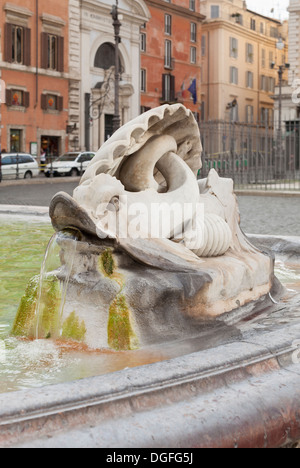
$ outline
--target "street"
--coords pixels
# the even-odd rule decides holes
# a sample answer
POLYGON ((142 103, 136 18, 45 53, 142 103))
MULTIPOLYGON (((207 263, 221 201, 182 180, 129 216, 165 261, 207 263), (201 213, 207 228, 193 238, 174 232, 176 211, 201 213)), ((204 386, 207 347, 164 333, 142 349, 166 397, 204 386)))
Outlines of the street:
POLYGON ((49 206, 51 200, 54 195, 60 191, 64 191, 72 196, 73 191, 78 185, 79 182, 72 180, 67 182, 63 181, 63 182, 58 179, 51 181, 42 178, 40 184, 32 184, 29 182, 25 184, 6 186, 4 184, 0 184, 0 204, 10 205, 41 206, 49 206))

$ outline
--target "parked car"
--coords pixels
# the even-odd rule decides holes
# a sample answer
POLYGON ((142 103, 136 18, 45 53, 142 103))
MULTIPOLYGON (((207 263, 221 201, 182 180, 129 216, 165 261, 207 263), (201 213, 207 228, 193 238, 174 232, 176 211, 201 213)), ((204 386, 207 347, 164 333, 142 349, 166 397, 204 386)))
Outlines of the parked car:
POLYGON ((6 153, 2 155, 2 179, 14 179, 21 178, 30 179, 39 175, 39 169, 37 161, 30 154, 24 153, 6 153))
POLYGON ((51 163, 46 165, 45 172, 46 177, 55 176, 70 176, 75 177, 83 174, 85 171, 89 163, 96 154, 92 152, 69 152, 56 159, 51 163))

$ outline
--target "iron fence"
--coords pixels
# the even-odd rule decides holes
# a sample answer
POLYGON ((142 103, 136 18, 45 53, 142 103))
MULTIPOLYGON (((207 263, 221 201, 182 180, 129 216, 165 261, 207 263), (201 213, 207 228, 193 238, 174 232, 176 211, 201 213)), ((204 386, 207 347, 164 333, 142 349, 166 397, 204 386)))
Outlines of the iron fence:
POLYGON ((300 191, 300 120, 286 121, 283 126, 274 125, 250 124, 220 121, 202 122, 200 127, 203 150, 202 160, 203 166, 199 173, 199 177, 206 178, 209 172, 213 167, 223 177, 233 178, 236 189, 300 191))

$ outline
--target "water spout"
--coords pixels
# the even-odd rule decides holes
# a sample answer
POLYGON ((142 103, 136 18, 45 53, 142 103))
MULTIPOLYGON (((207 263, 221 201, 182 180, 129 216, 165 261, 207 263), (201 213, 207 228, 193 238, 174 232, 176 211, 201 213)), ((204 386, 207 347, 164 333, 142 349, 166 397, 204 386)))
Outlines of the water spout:
POLYGON ((68 286, 73 267, 74 260, 77 246, 77 240, 81 237, 78 231, 67 229, 54 234, 51 238, 47 247, 42 265, 39 279, 39 283, 35 313, 35 339, 52 338, 60 338, 62 327, 62 319, 68 286), (64 255, 64 242, 68 241, 68 256, 64 255))

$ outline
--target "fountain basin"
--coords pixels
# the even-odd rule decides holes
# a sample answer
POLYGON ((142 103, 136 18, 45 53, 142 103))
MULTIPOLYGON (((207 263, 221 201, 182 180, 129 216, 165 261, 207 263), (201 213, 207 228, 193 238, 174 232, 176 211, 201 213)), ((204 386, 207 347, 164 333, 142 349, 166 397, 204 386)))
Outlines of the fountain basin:
MULTIPOLYGON (((134 368, 124 368, 129 354, 114 353, 118 357, 126 356, 119 372, 112 368, 91 377, 74 380, 80 378, 80 374, 63 383, 45 385, 39 381, 24 390, 25 381, 18 391, 0 394, 0 447, 7 447, 185 447, 283 447, 292 445, 300 440, 300 384, 299 351, 300 332, 299 301, 300 285, 299 238, 288 239, 281 237, 251 236, 251 240, 263 248, 273 249, 277 258, 277 273, 289 290, 281 303, 275 304, 270 297, 258 314, 248 308, 237 309, 234 315, 229 314, 212 329, 205 329, 201 335, 195 336, 187 342, 178 340, 162 345, 160 349, 162 362, 136 362, 134 368)), ((85 365, 95 357, 88 355, 85 365)), ((138 351, 130 351, 130 356, 137 356, 138 351)), ((44 373, 51 375, 48 371, 44 366, 44 373)))

